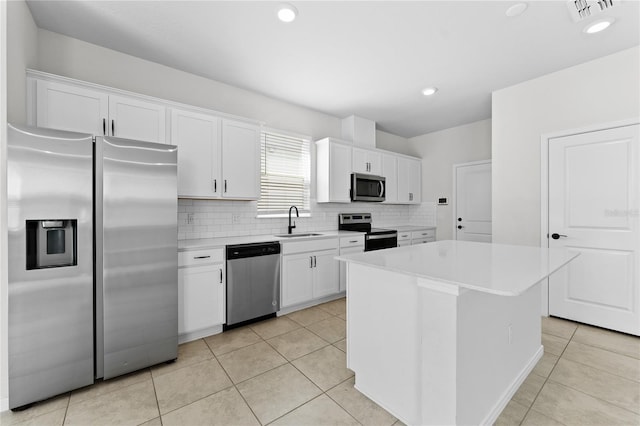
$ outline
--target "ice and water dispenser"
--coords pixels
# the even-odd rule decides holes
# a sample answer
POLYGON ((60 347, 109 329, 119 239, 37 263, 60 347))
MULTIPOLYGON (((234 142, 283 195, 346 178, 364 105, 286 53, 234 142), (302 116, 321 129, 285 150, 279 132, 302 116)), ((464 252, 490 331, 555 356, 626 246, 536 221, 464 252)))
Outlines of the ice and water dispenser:
POLYGON ((77 265, 77 219, 48 219, 44 220, 26 220, 26 234, 27 240, 26 245, 27 263, 26 267, 28 270, 35 269, 61 267, 77 265))

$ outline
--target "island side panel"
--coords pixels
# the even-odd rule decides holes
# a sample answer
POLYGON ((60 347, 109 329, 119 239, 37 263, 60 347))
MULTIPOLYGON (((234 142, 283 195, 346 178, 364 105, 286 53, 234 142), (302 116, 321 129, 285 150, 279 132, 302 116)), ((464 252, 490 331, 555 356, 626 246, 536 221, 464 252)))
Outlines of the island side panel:
POLYGON ((420 420, 414 424, 427 425, 452 425, 457 424, 457 364, 458 341, 457 337, 458 297, 460 290, 457 286, 424 279, 418 279, 420 328, 421 335, 420 364, 421 383, 420 420))
POLYGON ((540 309, 540 283, 518 296, 500 296, 472 291, 461 291, 458 299, 457 340, 457 424, 492 424, 523 381, 542 355, 540 309))
POLYGON ((347 267, 347 365, 355 374, 355 388, 406 424, 419 424, 419 406, 420 396, 418 299, 416 278, 376 268, 348 262, 347 267))

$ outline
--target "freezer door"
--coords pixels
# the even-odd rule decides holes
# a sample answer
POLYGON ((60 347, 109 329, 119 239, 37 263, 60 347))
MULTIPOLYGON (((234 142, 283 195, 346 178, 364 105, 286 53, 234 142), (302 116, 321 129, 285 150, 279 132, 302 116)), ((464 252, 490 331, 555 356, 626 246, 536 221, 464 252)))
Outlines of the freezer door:
POLYGON ((102 274, 101 286, 104 366, 103 377, 107 379, 159 363, 177 358, 178 327, 177 220, 177 148, 171 145, 150 143, 113 138, 96 138, 97 150, 102 152, 102 179, 102 186, 95 193, 102 193, 102 217, 96 219, 102 222, 101 246, 102 274))
POLYGON ((91 384, 94 376, 93 307, 93 211, 92 207, 93 143, 90 135, 24 127, 20 128, 9 125, 8 130, 8 326, 9 408, 15 408, 91 384), (51 262, 47 260, 33 262, 34 266, 28 269, 28 252, 54 258, 62 252, 75 256, 72 261, 67 258, 51 262), (60 240, 61 231, 65 231, 64 251, 60 240), (28 237, 27 223, 36 230, 28 237), (34 236, 39 233, 43 238, 39 240, 34 236))

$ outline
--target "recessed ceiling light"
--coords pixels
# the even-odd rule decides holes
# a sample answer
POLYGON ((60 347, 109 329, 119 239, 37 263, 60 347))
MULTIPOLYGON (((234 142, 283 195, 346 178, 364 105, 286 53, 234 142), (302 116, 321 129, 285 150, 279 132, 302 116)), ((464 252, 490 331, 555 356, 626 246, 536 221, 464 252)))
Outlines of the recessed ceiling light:
POLYGON ((292 4, 282 3, 278 8, 277 15, 280 20, 287 23, 294 21, 296 19, 298 12, 296 8, 292 4))
POLYGON ((505 13, 507 17, 514 17, 520 15, 525 12, 525 11, 528 7, 528 3, 520 2, 522 3, 517 3, 511 6, 507 9, 505 13))
POLYGON ((438 90, 436 87, 428 87, 430 88, 425 88, 422 92, 423 95, 428 96, 434 95, 438 90))
POLYGON ((604 30, 610 26, 614 21, 614 19, 612 18, 606 18, 608 19, 599 20, 591 23, 586 26, 583 31, 584 32, 588 34, 592 34, 600 32, 604 30))

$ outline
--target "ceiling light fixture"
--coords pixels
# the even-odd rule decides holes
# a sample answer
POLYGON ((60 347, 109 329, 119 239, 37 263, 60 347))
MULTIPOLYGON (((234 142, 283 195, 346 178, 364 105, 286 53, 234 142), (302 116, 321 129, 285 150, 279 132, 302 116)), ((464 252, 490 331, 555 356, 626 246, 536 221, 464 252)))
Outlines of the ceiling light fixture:
POLYGON ((508 17, 513 17, 518 16, 525 12, 528 7, 528 3, 520 2, 522 3, 517 3, 511 6, 506 10, 505 15, 508 17))
POLYGON ((602 31, 609 27, 614 21, 613 17, 601 20, 595 21, 589 24, 584 28, 583 32, 590 34, 594 34, 602 31))
POLYGON ((423 90, 422 93, 425 96, 430 96, 435 94, 438 90, 436 87, 428 87, 423 90))
POLYGON ((283 3, 278 7, 277 16, 282 22, 289 23, 295 20, 297 16, 298 12, 296 8, 292 5, 287 3, 283 3))

